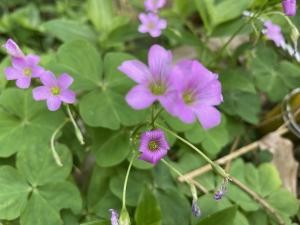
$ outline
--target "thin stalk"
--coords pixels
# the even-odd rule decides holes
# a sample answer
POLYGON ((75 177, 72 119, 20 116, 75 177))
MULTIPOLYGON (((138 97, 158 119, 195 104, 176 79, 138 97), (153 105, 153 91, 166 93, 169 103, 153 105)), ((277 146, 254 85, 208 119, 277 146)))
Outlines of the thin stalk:
POLYGON ((67 122, 69 122, 69 119, 66 119, 63 123, 59 125, 59 126, 53 133, 50 140, 50 144, 53 157, 57 165, 61 167, 63 166, 63 163, 62 163, 60 158, 56 150, 55 145, 55 140, 56 136, 60 130, 64 127, 67 122))
POLYGON ((66 107, 68 115, 72 123, 75 130, 75 132, 76 136, 82 146, 83 145, 85 144, 83 136, 80 129, 79 128, 71 112, 70 108, 68 104, 66 104, 66 107))
POLYGON ((230 179, 228 174, 218 165, 215 163, 199 149, 195 146, 169 129, 157 123, 155 123, 156 125, 164 130, 168 133, 175 137, 181 141, 194 150, 200 155, 201 155, 204 160, 208 162, 217 173, 225 179, 230 179))
POLYGON ((270 205, 269 204, 265 199, 261 197, 255 192, 242 183, 240 181, 233 177, 230 178, 233 180, 231 180, 233 184, 234 184, 248 194, 258 203, 266 209, 276 220, 279 225, 286 225, 284 221, 274 208, 270 205))
POLYGON ((132 167, 132 165, 136 157, 136 154, 133 154, 132 158, 129 164, 126 174, 124 182, 123 190, 122 203, 122 210, 124 209, 125 211, 126 207, 126 197, 127 185, 130 172, 130 171, 132 167))
MULTIPOLYGON (((208 192, 208 190, 206 188, 196 181, 192 179, 188 180, 188 179, 183 180, 188 184, 190 185, 194 185, 200 189, 203 193, 207 194, 208 192)), ((178 177, 183 177, 184 175, 177 169, 166 160, 165 159, 161 159, 162 162, 170 169, 178 175, 178 177)))

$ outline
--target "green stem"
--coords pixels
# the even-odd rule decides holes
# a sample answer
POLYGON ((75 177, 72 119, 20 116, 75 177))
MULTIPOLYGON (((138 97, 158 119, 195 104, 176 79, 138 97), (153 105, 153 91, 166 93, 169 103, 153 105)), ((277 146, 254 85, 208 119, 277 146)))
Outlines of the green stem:
POLYGON ((81 145, 84 145, 85 142, 84 141, 83 135, 82 134, 72 114, 70 108, 68 104, 66 104, 66 107, 68 115, 72 123, 75 130, 75 132, 76 136, 79 141, 81 145))
POLYGON ((69 122, 69 119, 66 119, 53 133, 50 140, 50 144, 53 157, 55 161, 58 166, 62 167, 63 165, 59 156, 55 148, 55 140, 56 136, 60 130, 64 127, 67 122, 69 122))
POLYGON ((123 190, 122 203, 122 209, 126 209, 126 197, 127 185, 130 172, 130 171, 132 167, 132 165, 136 157, 136 154, 133 154, 132 158, 129 164, 126 174, 124 182, 123 190))
POLYGON ((161 159, 161 160, 167 167, 173 171, 180 177, 184 176, 183 175, 183 174, 168 162, 164 159, 161 159))
POLYGON ((157 123, 155 123, 156 125, 157 126, 164 130, 168 133, 172 135, 181 141, 194 150, 199 154, 201 155, 203 159, 209 163, 215 171, 216 172, 221 176, 226 179, 230 179, 229 176, 220 166, 215 163, 207 156, 200 150, 195 146, 169 129, 157 123))

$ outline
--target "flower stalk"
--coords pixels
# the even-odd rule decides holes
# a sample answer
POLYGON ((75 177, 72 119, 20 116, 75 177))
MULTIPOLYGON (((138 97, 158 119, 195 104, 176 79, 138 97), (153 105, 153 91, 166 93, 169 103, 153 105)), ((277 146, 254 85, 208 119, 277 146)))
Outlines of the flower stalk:
POLYGON ((82 133, 77 124, 71 112, 70 108, 68 104, 66 104, 66 109, 69 117, 73 125, 75 132, 75 134, 77 138, 81 145, 84 145, 85 144, 84 139, 82 133))
POLYGON ((200 150, 195 146, 169 129, 157 123, 155 123, 155 125, 166 131, 168 133, 175 137, 197 152, 203 159, 209 163, 215 172, 225 179, 231 180, 230 179, 230 175, 226 173, 224 169, 217 164, 215 163, 207 156, 200 150))

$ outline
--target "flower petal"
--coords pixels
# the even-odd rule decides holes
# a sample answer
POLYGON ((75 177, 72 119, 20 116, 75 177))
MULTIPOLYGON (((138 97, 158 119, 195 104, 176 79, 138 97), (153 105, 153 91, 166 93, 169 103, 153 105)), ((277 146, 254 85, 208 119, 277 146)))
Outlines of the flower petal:
POLYGON ((34 100, 38 101, 41 100, 45 100, 49 98, 50 96, 51 98, 51 92, 48 88, 44 86, 39 86, 41 87, 37 87, 32 90, 34 100))
POLYGON ((19 47, 12 39, 8 39, 6 43, 2 46, 6 49, 7 53, 13 57, 20 58, 24 57, 24 54, 19 47))
POLYGON ((40 78, 43 74, 44 72, 45 74, 45 69, 42 67, 38 66, 34 66, 30 69, 32 70, 32 74, 31 76, 35 78, 40 78))
POLYGON ((161 149, 154 152, 148 151, 143 151, 140 157, 138 158, 140 159, 148 162, 154 165, 158 163, 158 161, 166 155, 167 155, 167 150, 165 149, 161 149))
POLYGON ((139 32, 141 33, 145 33, 149 31, 147 26, 146 26, 142 24, 141 24, 138 29, 139 32))
POLYGON ((211 106, 200 106, 202 107, 198 107, 196 112, 195 112, 200 122, 204 129, 208 129, 216 126, 220 124, 221 122, 221 113, 215 108, 211 106))
POLYGON ((47 106, 50 111, 55 111, 59 109, 61 105, 61 101, 59 97, 55 96, 51 96, 47 98, 47 106))
POLYGON ((158 97, 159 101, 166 111, 170 113, 170 114, 174 116, 176 115, 175 110, 176 112, 175 105, 177 101, 178 103, 178 95, 177 91, 170 91, 165 94, 166 95, 160 96, 158 97))
POLYGON ((199 93, 197 96, 197 97, 199 104, 206 105, 219 105, 223 100, 222 93, 221 84, 218 80, 214 80, 206 86, 206 87, 199 91, 199 93))
POLYGON ((69 74, 65 73, 64 73, 59 76, 61 77, 58 77, 57 82, 58 82, 58 86, 62 89, 66 89, 72 84, 74 80, 69 74))
POLYGON ((31 78, 29 77, 19 77, 16 82, 16 86, 23 89, 29 88, 31 82, 31 78))
POLYGON ((28 67, 27 60, 26 62, 26 57, 21 58, 17 58, 13 57, 12 59, 12 63, 13 67, 14 67, 18 69, 23 70, 28 67))
POLYGON ((127 95, 126 98, 127 103, 133 108, 138 110, 140 109, 144 109, 150 106, 156 99, 156 98, 148 89, 148 88, 142 85, 137 85, 130 90, 127 95))
POLYGON ((12 67, 6 67, 4 73, 5 71, 6 79, 9 80, 15 80, 19 78, 20 76, 21 78, 21 76, 20 72, 16 69, 12 67))
POLYGON ((192 108, 187 106, 183 103, 178 103, 176 109, 175 113, 176 113, 180 120, 181 120, 185 123, 191 124, 192 123, 195 121, 196 117, 194 113, 192 108))
POLYGON ((26 56, 26 58, 28 65, 33 66, 37 65, 40 61, 40 57, 36 55, 31 55, 33 54, 26 56))
POLYGON ((154 30, 150 30, 149 32, 152 37, 159 37, 161 34, 161 30, 159 29, 152 29, 154 30))
POLYGON ((43 85, 45 85, 47 87, 53 87, 58 86, 57 80, 54 74, 50 71, 45 71, 40 77, 40 79, 43 85))
POLYGON ((148 62, 150 69, 151 74, 158 80, 165 79, 170 71, 172 66, 172 55, 171 51, 168 51, 158 45, 153 45, 150 49, 148 55, 148 62))
POLYGON ((76 99, 76 95, 73 91, 66 89, 64 90, 62 90, 59 96, 61 100, 62 101, 66 103, 72 104, 75 103, 76 99))
POLYGON ((122 64, 118 69, 124 73, 130 78, 136 82, 138 83, 142 83, 145 82, 150 79, 151 75, 149 70, 146 65, 141 62, 137 60, 129 60, 122 63, 122 64))

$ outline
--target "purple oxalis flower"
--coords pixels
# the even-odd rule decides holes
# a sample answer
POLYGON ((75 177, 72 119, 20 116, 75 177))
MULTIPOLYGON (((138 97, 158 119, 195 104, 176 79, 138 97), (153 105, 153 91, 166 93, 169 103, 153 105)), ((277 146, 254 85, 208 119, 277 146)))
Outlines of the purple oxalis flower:
POLYGON ((296 14, 296 8, 297 8, 296 4, 296 0, 283 0, 282 2, 283 10, 284 8, 284 13, 288 16, 295 16, 296 14))
POLYGON ((109 209, 109 210, 111 213, 111 225, 119 225, 118 220, 119 216, 117 211, 113 209, 109 209))
POLYGON ((40 78, 40 79, 42 83, 44 85, 33 89, 33 98, 38 101, 42 100, 46 100, 47 102, 48 109, 51 111, 55 111, 59 109, 61 105, 62 101, 63 102, 70 104, 75 103, 76 99, 76 96, 74 92, 68 89, 69 87, 73 82, 73 78, 64 72, 60 77, 56 78, 54 74, 50 71, 46 71, 40 78))
POLYGON ((176 77, 176 84, 179 95, 178 100, 175 105, 175 112, 182 121, 186 123, 193 123, 197 117, 200 122, 205 129, 211 128, 218 125, 221 121, 221 113, 213 106, 219 105, 223 100, 221 87, 221 83, 218 79, 218 75, 213 73, 203 66, 202 64, 195 60, 183 60, 176 65, 173 70, 173 77, 176 77))
POLYGON ((31 79, 34 78, 38 78, 45 72, 43 68, 39 66, 38 67, 39 60, 40 60, 38 56, 34 55, 27 55, 29 56, 19 57, 13 57, 12 60, 12 67, 9 67, 5 68, 6 79, 9 80, 16 80, 16 86, 24 89, 29 87, 31 83, 31 79))
POLYGON ((148 131, 144 132, 141 137, 141 141, 140 145, 139 150, 142 153, 139 159, 144 160, 151 163, 155 165, 158 161, 166 155, 170 147, 166 139, 163 131, 159 129, 155 129, 157 130, 148 131))
POLYGON ((264 33, 267 37, 267 38, 271 40, 275 43, 277 47, 279 47, 285 42, 284 39, 283 35, 282 35, 280 26, 274 24, 269 20, 264 23, 264 25, 266 29, 264 32, 264 33))
POLYGON ((16 58, 20 58, 24 57, 24 54, 19 47, 12 39, 8 39, 7 41, 2 47, 6 49, 7 53, 11 56, 16 58))
POLYGON ((145 14, 146 13, 141 13, 139 16, 139 18, 142 24, 138 27, 139 32, 143 33, 147 33, 147 32, 153 37, 159 37, 161 34, 161 30, 165 29, 167 26, 167 21, 163 19, 161 19, 155 14, 151 13, 145 14))
POLYGON ((157 10, 163 7, 164 7, 165 3, 166 5, 166 0, 146 0, 144 3, 144 5, 147 11, 156 12, 157 12, 157 10))
POLYGON ((159 101, 166 110, 173 115, 173 102, 175 101, 177 94, 171 72, 172 64, 172 53, 166 50, 158 45, 153 45, 150 49, 148 55, 148 60, 149 68, 144 64, 137 60, 131 60, 123 62, 119 69, 138 84, 130 90, 126 97, 127 103, 133 108, 138 110, 140 109, 144 109, 152 105, 155 101, 159 101))

